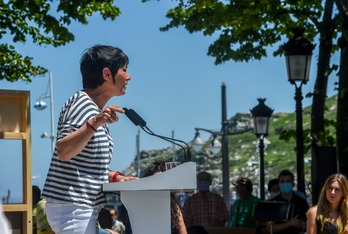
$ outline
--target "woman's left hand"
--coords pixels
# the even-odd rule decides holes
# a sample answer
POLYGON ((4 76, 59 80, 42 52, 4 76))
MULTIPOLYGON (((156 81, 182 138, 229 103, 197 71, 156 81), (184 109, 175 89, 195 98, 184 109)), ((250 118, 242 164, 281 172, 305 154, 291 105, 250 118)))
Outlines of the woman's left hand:
POLYGON ((116 181, 119 182, 123 182, 132 180, 136 180, 140 178, 137 177, 129 176, 126 176, 120 175, 116 177, 116 181))

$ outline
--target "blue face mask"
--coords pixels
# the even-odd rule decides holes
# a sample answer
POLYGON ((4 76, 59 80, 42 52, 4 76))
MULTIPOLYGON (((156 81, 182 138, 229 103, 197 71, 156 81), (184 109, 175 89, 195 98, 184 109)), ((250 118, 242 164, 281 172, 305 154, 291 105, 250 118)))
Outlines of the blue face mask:
POLYGON ((288 193, 292 192, 293 188, 292 184, 288 182, 283 182, 285 183, 281 183, 280 186, 280 191, 283 193, 288 193))
POLYGON ((210 182, 207 180, 199 180, 197 183, 197 188, 200 192, 205 191, 209 191, 210 182))

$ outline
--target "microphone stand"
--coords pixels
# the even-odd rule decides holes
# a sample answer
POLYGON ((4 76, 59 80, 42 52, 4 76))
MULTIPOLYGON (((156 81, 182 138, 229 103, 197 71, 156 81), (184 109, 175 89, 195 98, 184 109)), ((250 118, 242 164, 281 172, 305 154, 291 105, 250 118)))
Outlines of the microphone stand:
POLYGON ((125 111, 126 116, 137 126, 140 126, 143 130, 145 132, 150 135, 155 136, 162 139, 167 141, 180 147, 183 149, 185 157, 185 162, 191 161, 191 154, 190 149, 186 142, 176 139, 156 134, 152 131, 146 126, 146 122, 132 109, 123 108, 125 111), (177 143, 177 142, 184 143, 187 148, 187 152, 185 149, 182 145, 177 143))
POLYGON ((155 136, 167 141, 176 145, 182 148, 184 152, 185 158, 185 162, 191 161, 191 154, 190 149, 186 142, 185 142, 181 140, 176 139, 164 136, 159 135, 154 133, 146 126, 140 126, 144 131, 150 135, 155 136), (187 148, 187 152, 183 146, 175 142, 175 141, 183 143, 187 148))

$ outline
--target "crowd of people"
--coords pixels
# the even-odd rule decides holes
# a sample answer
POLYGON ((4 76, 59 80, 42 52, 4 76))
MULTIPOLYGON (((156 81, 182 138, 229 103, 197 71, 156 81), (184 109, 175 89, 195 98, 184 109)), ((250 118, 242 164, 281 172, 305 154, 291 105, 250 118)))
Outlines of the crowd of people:
MULTIPOLYGON (((252 194, 254 185, 250 179, 242 177, 232 183, 238 197, 231 206, 229 212, 222 196, 209 190, 213 180, 210 173, 204 171, 197 173, 197 191, 185 199, 183 207, 181 206, 175 193, 171 193, 170 197, 171 217, 171 234, 207 234, 209 227, 253 228, 255 233, 264 234, 274 233, 285 234, 343 234, 348 233, 348 179, 342 174, 334 174, 327 178, 319 196, 318 204, 310 207, 302 194, 295 190, 294 175, 290 170, 282 170, 276 178, 269 181, 268 186, 269 196, 266 202, 281 202, 290 204, 291 212, 286 220, 259 220, 254 217, 254 212, 257 208, 257 204, 264 201, 252 194)), ((117 207, 110 205, 102 206, 97 215, 97 234, 132 234, 131 223, 128 221, 128 231, 123 223, 124 217, 117 215, 127 210, 122 204, 117 207)), ((33 233, 63 233, 53 231, 46 218, 46 199, 42 197, 41 191, 37 186, 33 186, 33 233)), ((165 171, 164 162, 156 162, 144 171, 144 178, 165 171)))
MULTIPOLYGON (((97 233, 132 234, 130 218, 124 205, 117 207, 105 206, 106 200, 101 188, 104 183, 113 182, 121 182, 139 179, 138 177, 126 176, 109 168, 113 153, 113 141, 108 126, 117 122, 120 114, 126 113, 121 106, 112 104, 105 107, 112 97, 125 95, 126 87, 131 79, 127 69, 129 62, 128 56, 120 49, 112 46, 100 45, 95 45, 84 52, 80 62, 83 89, 77 92, 66 101, 59 116, 56 145, 42 193, 38 187, 33 186, 33 233, 50 233, 65 234, 76 233, 93 234, 97 233)), ((335 174, 329 177, 322 188, 318 203, 309 208, 305 194, 295 190, 295 176, 290 170, 282 170, 276 178, 269 181, 268 186, 269 196, 268 201, 263 201, 253 194, 253 183, 249 178, 241 177, 233 183, 238 198, 229 208, 220 194, 212 192, 210 188, 213 182, 212 175, 205 171, 197 172, 197 191, 186 198, 183 204, 179 202, 174 192, 170 196, 171 224, 172 234, 208 234, 207 227, 254 228, 256 233, 303 234, 327 233, 338 234, 348 234, 348 180, 343 174, 335 174), (254 213, 261 202, 274 202, 290 204, 291 210, 287 218, 271 220, 255 218, 254 213)), ((144 177, 164 172, 163 163, 157 162, 145 170, 144 177)))

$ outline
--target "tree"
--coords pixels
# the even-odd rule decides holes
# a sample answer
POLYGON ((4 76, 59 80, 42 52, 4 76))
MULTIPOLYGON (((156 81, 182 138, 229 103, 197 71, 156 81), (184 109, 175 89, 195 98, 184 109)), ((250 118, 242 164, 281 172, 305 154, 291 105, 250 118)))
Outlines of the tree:
MULTIPOLYGON (((325 120, 325 102, 327 94, 328 76, 339 67, 335 64, 331 65, 331 55, 340 49, 341 57, 339 68, 337 125, 336 138, 340 172, 348 175, 348 97, 347 93, 348 81, 348 18, 347 14, 348 4, 347 0, 327 0, 323 1, 311 0, 253 0, 243 1, 233 0, 229 1, 209 0, 178 0, 178 5, 168 11, 166 16, 171 21, 159 30, 164 31, 183 26, 189 33, 200 32, 207 36, 213 36, 218 38, 208 47, 208 55, 215 57, 215 64, 220 64, 230 60, 241 62, 246 62, 253 58, 259 60, 267 56, 267 49, 275 48, 272 55, 278 56, 283 53, 279 46, 282 42, 293 36, 293 29, 305 29, 305 38, 311 41, 316 41, 319 48, 319 54, 317 64, 317 75, 313 92, 313 97, 310 136, 312 146, 332 146, 335 138, 328 132, 328 124, 335 124, 334 121, 325 120), (339 37, 338 43, 333 42, 339 37), (277 49, 274 45, 278 45, 277 49)), ((145 2, 150 0, 142 0, 145 2)))
POLYGON ((112 5, 113 0, 62 0, 58 1, 44 0, 10 0, 0 2, 0 39, 7 37, 11 38, 13 43, 0 43, 0 68, 0 80, 5 79, 11 82, 21 79, 28 82, 32 82, 30 77, 44 74, 48 71, 43 67, 33 65, 32 58, 28 56, 24 56, 16 51, 15 46, 16 43, 24 43, 31 39, 36 45, 51 45, 55 47, 64 45, 74 40, 74 35, 68 30, 68 26, 74 21, 84 24, 88 24, 87 17, 96 12, 100 13, 104 20, 109 19, 113 20, 121 14, 117 7, 112 5))
MULTIPOLYGON (((190 33, 202 31, 204 35, 220 34, 218 38, 208 49, 208 55, 212 56, 216 58, 215 63, 220 64, 227 61, 232 60, 239 62, 246 62, 251 59, 255 59, 259 60, 267 56, 267 49, 293 36, 293 29, 298 28, 302 28, 306 29, 305 36, 308 40, 313 41, 315 37, 319 35, 319 52, 317 77, 313 94, 312 132, 314 141, 324 141, 325 137, 320 136, 325 132, 324 120, 325 102, 328 76, 332 70, 330 67, 330 62, 331 54, 338 48, 332 45, 333 38, 336 36, 337 25, 332 17, 333 0, 328 0, 324 5, 319 1, 299 1, 287 0, 283 1, 275 0, 231 1, 228 5, 216 0, 211 0, 207 1, 180 1, 178 6, 168 11, 167 16, 171 21, 169 24, 161 28, 162 32, 174 27, 184 26, 190 33)), ((274 51, 273 56, 280 56, 283 52, 279 46, 274 51)))
POLYGON ((339 79, 338 92, 337 115, 337 149, 339 158, 339 162, 340 171, 348 175, 348 91, 348 28, 348 15, 347 17, 348 1, 346 0, 335 0, 339 12, 339 16, 341 36, 338 40, 338 44, 340 48, 340 60, 339 79))

